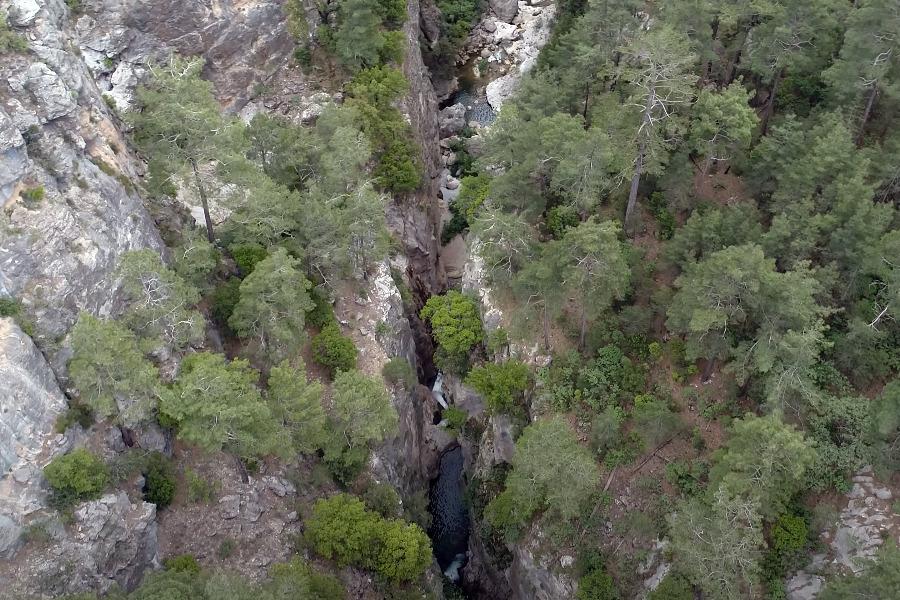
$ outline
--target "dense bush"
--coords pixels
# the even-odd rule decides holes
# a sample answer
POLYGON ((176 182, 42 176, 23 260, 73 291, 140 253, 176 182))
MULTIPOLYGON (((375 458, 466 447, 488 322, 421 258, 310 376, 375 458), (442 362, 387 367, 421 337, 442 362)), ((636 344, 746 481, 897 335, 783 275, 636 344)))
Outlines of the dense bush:
POLYGON ((418 382, 416 374, 414 370, 404 358, 400 357, 394 357, 382 367, 382 375, 386 381, 393 385, 402 385, 403 389, 411 390, 416 386, 418 382))
POLYGON ((442 411, 441 416, 442 420, 446 422, 446 428, 449 434, 456 437, 462 430, 468 419, 468 414, 466 411, 451 405, 442 411))
POLYGON ((193 554, 185 554, 179 556, 163 559, 163 565, 166 570, 175 572, 196 574, 201 572, 203 570, 193 554))
POLYGON ((352 564, 375 570, 377 574, 393 583, 417 579, 432 562, 430 540, 419 526, 396 520, 386 520, 374 512, 367 510, 361 500, 344 494, 340 494, 326 499, 318 499, 312 516, 306 523, 305 537, 320 555, 335 559, 339 566, 352 564))
POLYGON ((240 270, 242 276, 246 277, 252 273, 256 265, 268 256, 268 252, 261 244, 253 242, 246 243, 232 244, 229 248, 229 252, 240 270))
POLYGON ((218 322, 226 327, 229 319, 233 313, 236 306, 240 298, 240 290, 241 280, 236 277, 232 277, 227 281, 217 286, 213 295, 211 312, 213 316, 218 322))
POLYGON ((336 321, 335 313, 328 294, 322 287, 315 287, 310 290, 310 296, 315 304, 314 308, 306 313, 306 322, 311 326, 321 329, 323 329, 336 321))
POLYGON ((465 383, 473 388, 479 393, 484 395, 487 406, 495 414, 512 412, 516 410, 522 394, 528 386, 530 372, 527 365, 516 360, 510 360, 502 364, 488 363, 484 367, 473 368, 466 378, 465 383))
POLYGON ((350 338, 341 334, 337 323, 333 322, 325 327, 312 341, 313 360, 322 365, 327 369, 329 376, 333 379, 338 371, 349 371, 356 368, 356 362, 358 350, 350 338))
POLYGON ((602 569, 595 569, 580 579, 576 595, 577 600, 619 600, 619 595, 613 584, 611 575, 602 569))
POLYGON ((44 476, 51 488, 49 501, 52 507, 64 509, 84 500, 99 498, 109 482, 109 470, 99 457, 80 447, 68 454, 56 457, 44 469, 44 476))
POLYGON ((146 463, 146 480, 144 494, 145 501, 156 504, 158 509, 162 509, 170 505, 177 490, 177 481, 174 462, 167 458, 162 453, 154 451, 148 457, 146 463))

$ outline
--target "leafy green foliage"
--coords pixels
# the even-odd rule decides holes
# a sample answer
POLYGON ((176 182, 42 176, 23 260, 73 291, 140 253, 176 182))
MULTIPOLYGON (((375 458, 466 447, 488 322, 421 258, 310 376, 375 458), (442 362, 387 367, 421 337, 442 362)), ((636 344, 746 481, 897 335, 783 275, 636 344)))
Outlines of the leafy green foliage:
POLYGON ((321 333, 315 336, 312 341, 313 360, 325 367, 332 379, 340 371, 349 371, 355 369, 358 350, 350 337, 341 334, 337 322, 332 322, 323 328, 321 333))
POLYGON ((213 294, 211 311, 214 318, 220 323, 227 327, 227 324, 240 298, 240 290, 241 280, 236 277, 231 277, 226 281, 217 286, 213 294))
POLYGON ((268 404, 273 416, 280 421, 289 433, 295 450, 309 455, 323 447, 328 437, 327 431, 328 419, 322 404, 323 384, 313 381, 308 381, 305 369, 301 362, 298 368, 294 368, 286 360, 270 370, 268 382, 268 404))
POLYGON ((246 243, 232 244, 229 248, 229 252, 240 270, 241 274, 246 277, 252 274, 257 264, 267 258, 268 252, 262 244, 254 242, 248 242, 246 243))
POLYGON ((0 54, 15 52, 25 52, 27 49, 27 40, 15 32, 11 30, 7 20, 7 16, 5 12, 0 11, 0 54))
POLYGON ((171 504, 178 487, 177 482, 174 462, 166 458, 161 452, 151 452, 146 461, 146 479, 144 497, 145 501, 156 504, 158 509, 163 509, 171 504))
POLYGON ((333 307, 327 292, 320 287, 313 287, 310 293, 314 306, 306 315, 306 322, 311 326, 323 329, 329 325, 335 323, 336 319, 333 307))
POLYGON ((506 480, 506 490, 488 505, 484 513, 493 526, 503 529, 514 523, 526 524, 535 511, 545 509, 551 512, 555 519, 569 520, 579 514, 580 508, 593 492, 600 478, 599 472, 589 452, 579 444, 567 421, 558 415, 550 418, 537 421, 528 426, 516 443, 516 451, 512 460, 513 468, 506 480))
POLYGON ((468 414, 466 411, 451 405, 442 411, 441 414, 442 421, 446 421, 446 428, 448 433, 452 436, 457 436, 462 430, 468 420, 468 414))
POLYGON ((65 509, 82 501, 99 498, 109 482, 109 471, 100 458, 94 455, 84 448, 80 446, 70 453, 56 457, 43 469, 44 477, 52 490, 49 499, 50 506, 60 509, 65 509))
POLYGON ((133 333, 114 322, 104 322, 82 311, 71 332, 72 358, 68 366, 72 382, 79 391, 79 398, 101 417, 116 416, 128 428, 150 419, 156 404, 157 370, 144 356, 133 333))
POLYGON ((464 357, 476 345, 482 341, 484 335, 478 309, 474 301, 468 297, 454 290, 450 290, 446 294, 429 298, 425 305, 420 312, 420 317, 428 321, 432 328, 435 338, 441 349, 451 357, 464 357))
POLYGON ((713 467, 710 473, 710 489, 723 493, 728 497, 746 498, 758 504, 760 515, 768 519, 773 519, 784 512, 788 502, 802 487, 806 471, 817 459, 816 451, 804 437, 802 433, 783 423, 777 415, 759 417, 749 414, 742 419, 735 420, 728 444, 714 456, 713 467))
POLYGON ((261 354, 276 359, 285 358, 299 350, 305 342, 306 336, 304 329, 306 312, 315 308, 308 292, 312 285, 303 274, 301 262, 290 257, 284 249, 277 249, 272 255, 257 263, 252 273, 243 280, 240 287, 240 297, 227 323, 242 339, 252 338, 261 354))
POLYGON ((171 387, 161 391, 160 412, 177 424, 179 438, 208 452, 214 452, 227 448, 243 457, 266 455, 277 447, 277 424, 255 385, 259 374, 244 360, 226 361, 225 356, 204 352, 190 355, 183 360, 176 380, 171 387))
POLYGON ((323 556, 335 559, 338 565, 354 564, 373 569, 381 576, 393 583, 417 579, 431 563, 431 548, 427 535, 415 524, 409 525, 397 520, 385 520, 376 513, 367 510, 362 501, 344 494, 339 494, 330 498, 317 500, 313 515, 306 523, 305 538, 323 556))
POLYGON ((221 258, 219 251, 204 237, 197 230, 193 230, 184 235, 183 243, 173 250, 172 261, 172 267, 176 274, 200 290, 206 290, 210 287, 208 281, 209 275, 219 265, 221 258))
POLYGON ((465 384, 470 386, 485 397, 485 402, 494 414, 509 413, 516 411, 522 394, 528 386, 529 380, 529 370, 527 365, 516 360, 510 360, 501 364, 491 362, 482 367, 476 367, 470 371, 465 380, 465 384))
POLYGON ((393 385, 399 385, 408 390, 413 389, 418 383, 416 373, 406 360, 401 357, 394 357, 383 366, 381 372, 384 380, 393 385))
POLYGON ((602 569, 594 569, 580 579, 576 595, 577 600, 618 600, 619 594, 613 583, 611 575, 602 569))
POLYGON ((203 570, 193 554, 186 554, 178 556, 164 559, 163 564, 166 570, 178 573, 184 573, 195 574, 199 573, 203 570))

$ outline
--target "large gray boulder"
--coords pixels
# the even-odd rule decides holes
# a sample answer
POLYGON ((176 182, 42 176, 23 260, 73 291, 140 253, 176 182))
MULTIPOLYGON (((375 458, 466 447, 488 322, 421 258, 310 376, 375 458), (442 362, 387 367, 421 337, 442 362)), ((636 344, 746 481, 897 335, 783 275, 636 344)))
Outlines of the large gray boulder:
POLYGON ((511 23, 517 14, 518 9, 517 0, 490 0, 489 6, 499 20, 507 23, 511 23))
POLYGON ((440 135, 442 139, 450 137, 459 133, 466 127, 465 115, 466 109, 463 104, 457 103, 440 111, 439 119, 440 127, 440 135))
POLYGON ((0 108, 0 206, 4 205, 11 196, 16 184, 24 177, 28 166, 28 159, 24 139, 8 114, 0 108))

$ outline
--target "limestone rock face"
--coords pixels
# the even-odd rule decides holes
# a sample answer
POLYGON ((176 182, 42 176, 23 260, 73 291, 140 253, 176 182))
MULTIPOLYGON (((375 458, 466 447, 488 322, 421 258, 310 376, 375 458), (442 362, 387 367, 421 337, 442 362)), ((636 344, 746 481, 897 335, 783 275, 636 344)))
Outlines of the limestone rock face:
POLYGON ((490 0, 490 7, 499 20, 507 23, 511 23, 517 14, 518 10, 517 0, 490 0))
POLYGON ((284 0, 202 0, 198 2, 183 2, 179 0, 155 0, 151 2, 124 2, 120 0, 108 0, 99 5, 89 6, 85 14, 78 19, 76 29, 78 42, 87 63, 97 75, 98 83, 118 101, 129 102, 136 76, 142 72, 148 59, 174 51, 184 55, 202 55, 208 60, 204 75, 215 84, 217 94, 228 108, 235 112, 248 102, 254 85, 266 79, 289 60, 295 44, 286 29, 283 8, 284 0))
POLYGON ((26 546, 9 569, 13 584, 21 593, 57 595, 80 592, 87 589, 106 592, 114 582, 126 590, 133 590, 140 582, 146 568, 158 568, 156 506, 145 502, 132 503, 124 491, 82 504, 75 510, 72 523, 66 528, 59 526, 50 528, 52 539, 46 547, 26 546))
POLYGON ((0 558, 11 558, 20 545, 19 536, 26 517, 44 506, 45 488, 42 482, 42 469, 57 454, 65 450, 68 444, 65 437, 54 432, 54 421, 67 407, 66 401, 48 364, 30 338, 9 318, 0 319, 0 429, 0 558))

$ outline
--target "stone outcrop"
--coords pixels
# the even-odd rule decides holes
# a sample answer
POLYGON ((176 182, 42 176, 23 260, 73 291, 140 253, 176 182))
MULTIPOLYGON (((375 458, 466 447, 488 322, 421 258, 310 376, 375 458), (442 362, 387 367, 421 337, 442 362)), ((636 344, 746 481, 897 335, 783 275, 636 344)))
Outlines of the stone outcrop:
POLYGON ((511 23, 517 14, 518 10, 517 0, 490 0, 489 5, 491 9, 499 20, 507 23, 511 23))
POLYGON ((876 481, 871 468, 867 467, 854 476, 852 489, 846 494, 847 502, 839 514, 839 519, 835 527, 820 534, 820 540, 827 551, 813 556, 807 568, 796 573, 786 581, 787 596, 788 600, 814 600, 824 585, 823 572, 835 572, 847 575, 858 574, 866 568, 866 563, 874 559, 877 551, 887 538, 896 542, 900 541, 900 515, 894 514, 894 496, 891 490, 876 481))
POLYGON ((128 104, 132 99, 133 87, 149 58, 174 51, 189 56, 202 55, 208 60, 203 75, 214 83, 217 94, 227 108, 236 112, 248 101, 256 84, 267 79, 290 59, 295 44, 286 29, 283 10, 284 0, 238 0, 187 2, 176 0, 155 0, 151 2, 126 2, 108 0, 96 5, 88 4, 85 14, 77 19, 75 29, 77 42, 89 67, 97 74, 101 86, 118 102, 128 104))
POLYGON ((90 590, 105 593, 114 582, 126 590, 132 590, 139 584, 147 568, 160 567, 157 551, 156 505, 143 502, 132 503, 126 492, 118 492, 81 505, 74 511, 72 523, 65 527, 50 521, 43 525, 50 538, 47 542, 34 541, 21 550, 17 560, 0 569, 0 573, 10 579, 10 586, 3 590, 7 593, 32 594, 39 593, 53 596, 90 590))
POLYGON ((42 469, 53 457, 66 449, 70 443, 65 436, 56 434, 54 427, 55 420, 67 407, 66 401, 48 364, 30 338, 9 318, 0 319, 0 429, 0 558, 11 558, 20 545, 20 534, 27 518, 44 506, 45 487, 42 483, 42 469))

